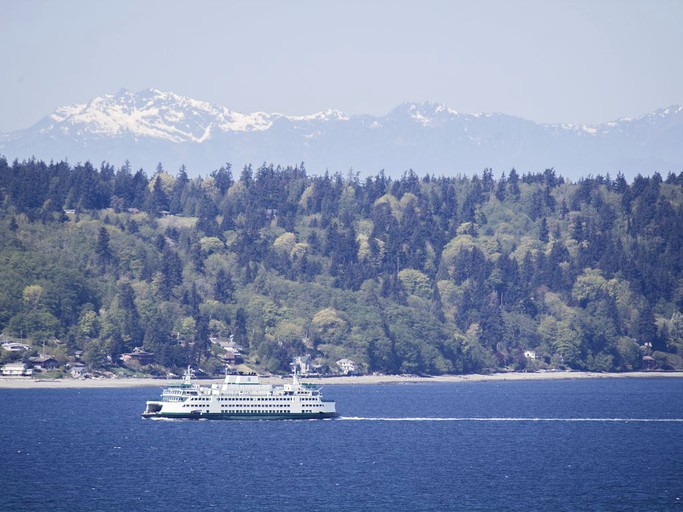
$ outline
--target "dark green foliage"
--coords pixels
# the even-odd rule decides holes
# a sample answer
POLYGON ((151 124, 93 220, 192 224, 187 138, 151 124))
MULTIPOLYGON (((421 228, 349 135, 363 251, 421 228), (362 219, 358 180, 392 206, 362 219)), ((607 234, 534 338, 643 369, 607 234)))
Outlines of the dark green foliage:
POLYGON ((96 244, 95 249, 95 253, 100 264, 105 265, 111 261, 113 257, 111 249, 109 244, 110 238, 108 231, 106 227, 102 226, 99 230, 96 244))
POLYGON ((162 187, 162 180, 160 176, 157 176, 154 180, 154 185, 151 193, 148 195, 145 206, 146 211, 150 213, 150 215, 157 216, 163 211, 168 211, 170 207, 170 203, 168 198, 162 187))
POLYGON ((639 369, 644 355, 656 354, 655 361, 680 361, 683 340, 683 175, 638 177, 630 184, 622 177, 588 177, 572 185, 551 170, 520 175, 514 169, 497 180, 489 168, 477 177, 418 177, 411 169, 395 180, 380 173, 361 182, 356 174, 308 176, 304 167, 246 166, 236 182, 228 163, 206 178, 189 179, 183 167, 174 179, 159 168, 150 182, 143 171, 102 165, 6 161, 0 157, 0 332, 38 342, 62 338, 68 350, 84 350, 92 367, 140 345, 153 352, 157 363, 174 369, 190 363, 216 367, 209 336, 230 337, 243 348, 250 361, 273 371, 287 371, 291 356, 309 353, 317 363, 335 370, 335 361, 347 357, 361 364, 362 371, 421 373, 474 372, 501 368, 568 367, 600 371, 639 369), (531 349, 538 359, 523 356, 531 349))
POLYGON ((232 301, 235 289, 231 275, 222 268, 218 270, 214 287, 214 296, 217 301, 226 303, 232 301))

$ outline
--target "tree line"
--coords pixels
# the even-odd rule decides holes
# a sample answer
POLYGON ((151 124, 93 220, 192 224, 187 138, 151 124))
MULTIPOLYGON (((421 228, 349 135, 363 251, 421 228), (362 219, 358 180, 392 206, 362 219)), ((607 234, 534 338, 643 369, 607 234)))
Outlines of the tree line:
POLYGON ((588 176, 573 184, 552 170, 520 174, 514 169, 496 178, 490 168, 472 176, 419 176, 410 169, 397 180, 382 173, 363 179, 354 173, 309 175, 304 166, 247 166, 235 174, 228 163, 204 177, 190 178, 183 167, 172 175, 160 166, 150 175, 129 165, 48 163, 34 160, 8 162, 0 157, 0 331, 11 337, 51 343, 66 359, 79 350, 93 367, 140 346, 154 353, 158 368, 176 368, 191 363, 219 370, 210 339, 232 337, 259 368, 286 372, 292 356, 309 354, 319 366, 334 368, 334 361, 350 357, 366 372, 440 374, 509 369, 571 368, 598 371, 680 367, 683 338, 683 174, 638 176, 629 183, 623 176, 588 176))

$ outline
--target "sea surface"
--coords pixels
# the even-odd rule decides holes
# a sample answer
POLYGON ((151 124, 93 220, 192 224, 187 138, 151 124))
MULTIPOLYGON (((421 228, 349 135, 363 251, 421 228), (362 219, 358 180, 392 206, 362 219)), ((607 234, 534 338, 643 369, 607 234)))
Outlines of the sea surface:
POLYGON ((161 389, 0 390, 0 511, 155 511, 180 510, 273 511, 679 511, 683 512, 683 379, 623 379, 326 386, 323 394, 336 400, 341 419, 317 421, 242 421, 142 420, 145 400, 157 398, 161 389))

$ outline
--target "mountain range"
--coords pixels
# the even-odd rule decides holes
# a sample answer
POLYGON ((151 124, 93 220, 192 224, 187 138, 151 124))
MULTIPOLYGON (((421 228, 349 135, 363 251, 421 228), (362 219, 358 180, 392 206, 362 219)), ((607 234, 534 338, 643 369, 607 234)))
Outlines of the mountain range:
POLYGON ((409 168, 420 174, 472 174, 488 167, 497 172, 507 172, 514 167, 520 172, 537 172, 552 167, 565 177, 576 178, 582 176, 622 172, 627 178, 638 174, 680 172, 683 168, 683 105, 670 106, 636 118, 625 118, 598 125, 543 124, 504 114, 464 114, 438 103, 408 103, 400 105, 384 116, 347 115, 334 109, 304 117, 262 112, 246 114, 169 92, 148 89, 135 93, 123 90, 115 94, 100 96, 85 104, 60 107, 30 128, 0 135, 0 154, 10 160, 34 157, 45 160, 91 161, 96 164, 105 160, 118 166, 129 160, 133 166, 152 171, 160 161, 166 170, 173 172, 185 164, 190 175, 205 175, 229 161, 236 169, 248 163, 259 165, 264 162, 286 165, 304 163, 310 173, 357 171, 362 176, 373 175, 383 169, 388 175, 399 176, 409 168))

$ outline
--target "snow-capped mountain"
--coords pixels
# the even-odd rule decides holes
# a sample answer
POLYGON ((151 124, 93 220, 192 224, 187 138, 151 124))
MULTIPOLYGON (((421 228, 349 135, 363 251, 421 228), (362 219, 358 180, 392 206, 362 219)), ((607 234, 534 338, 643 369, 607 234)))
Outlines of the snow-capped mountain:
POLYGON ((129 135, 139 138, 148 137, 175 143, 193 142, 201 143, 209 139, 212 131, 252 131, 265 130, 272 125, 271 116, 261 113, 246 115, 232 112, 225 108, 217 107, 205 102, 155 90, 145 90, 135 95, 123 89, 119 93, 96 98, 86 104, 61 107, 48 117, 41 129, 45 134, 56 128, 63 133, 89 138, 121 137, 129 135))
POLYGON ((136 93, 122 90, 115 94, 98 97, 85 104, 61 107, 29 129, 0 136, 0 153, 8 159, 34 157, 46 160, 92 161, 96 163, 105 160, 118 166, 127 159, 135 166, 152 171, 160 161, 172 173, 184 163, 191 174, 206 174, 228 161, 238 168, 247 163, 271 162, 285 164, 305 163, 310 172, 357 170, 364 175, 374 174, 383 169, 389 174, 399 175, 410 167, 419 173, 450 174, 457 172, 470 174, 489 167, 497 171, 541 171, 551 166, 567 177, 622 171, 627 177, 640 173, 679 171, 683 168, 683 106, 673 106, 633 119, 623 119, 599 125, 542 124, 503 114, 464 114, 437 103, 412 103, 400 105, 384 116, 350 116, 333 109, 306 116, 293 116, 261 112, 246 114, 168 92, 149 89, 136 93))

